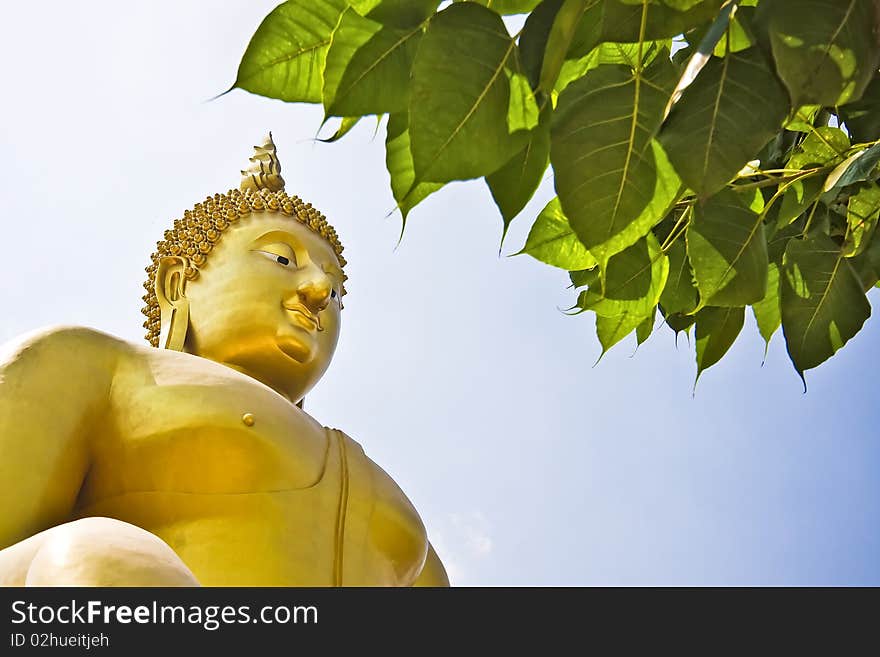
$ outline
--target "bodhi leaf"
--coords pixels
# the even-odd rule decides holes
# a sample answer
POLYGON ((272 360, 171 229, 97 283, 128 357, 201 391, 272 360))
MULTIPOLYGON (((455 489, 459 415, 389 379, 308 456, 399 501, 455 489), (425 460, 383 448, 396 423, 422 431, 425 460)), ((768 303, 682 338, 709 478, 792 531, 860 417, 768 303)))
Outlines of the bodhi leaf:
POLYGON ((511 86, 504 71, 515 57, 515 43, 508 34, 500 16, 482 6, 471 3, 455 3, 433 17, 418 49, 412 69, 409 121, 411 148, 416 175, 415 182, 442 182, 480 177, 496 171, 522 149, 528 137, 525 131, 509 134, 507 121, 511 86))
POLYGON ((644 318, 628 313, 624 313, 619 315, 608 317, 596 315, 596 333, 602 347, 602 352, 599 359, 612 347, 623 339, 634 330, 639 331, 644 323, 652 319, 650 317, 644 318))
POLYGON ((797 108, 792 119, 787 120, 784 126, 786 130, 809 133, 813 131, 813 125, 819 112, 822 109, 820 105, 806 105, 797 108))
POLYGON ((513 62, 514 68, 505 68, 505 73, 508 79, 510 87, 510 93, 507 118, 508 132, 512 133, 522 130, 528 131, 536 127, 539 121, 539 110, 535 95, 532 90, 525 74, 521 71, 518 58, 514 57, 513 62))
POLYGON ((555 175, 555 186, 563 208, 579 238, 601 263, 634 243, 665 215, 679 193, 680 183, 661 146, 652 137, 659 124, 675 77, 673 65, 665 57, 659 57, 644 74, 635 73, 627 66, 603 65, 572 84, 560 95, 551 130, 551 160, 555 175))
POLYGON ((771 339, 776 330, 781 326, 780 294, 780 285, 779 266, 775 263, 771 263, 768 268, 767 286, 765 298, 751 306, 761 335, 765 342, 765 357, 771 339))
POLYGON ((544 208, 533 225, 521 253, 527 254, 544 263, 574 272, 594 268, 597 264, 595 259, 577 238, 561 208, 558 198, 554 198, 544 208))
POLYGON ((636 328, 637 342, 638 346, 642 344, 649 338, 653 332, 656 316, 656 306, 652 311, 650 316, 644 319, 642 323, 636 328))
POLYGON ((650 231, 645 238, 610 259, 604 273, 604 288, 597 277, 587 290, 582 292, 578 300, 578 306, 583 310, 593 310, 599 315, 613 317, 624 314, 631 315, 636 326, 653 311, 659 300, 669 275, 669 261, 661 249, 657 239, 650 231))
POLYGON ((701 196, 708 196, 725 186, 761 149, 778 131, 788 112, 788 99, 758 47, 731 54, 722 59, 711 58, 692 84, 686 89, 665 123, 659 137, 670 160, 685 183, 701 196))
POLYGON ((789 161, 787 167, 791 169, 804 169, 816 166, 830 166, 842 162, 845 158, 845 154, 850 147, 850 140, 844 131, 838 128, 824 126, 815 129, 806 137, 789 161))
MULTIPOLYGON (((604 42, 634 43, 642 40, 643 3, 627 4, 614 0, 587 1, 587 9, 580 21, 571 43, 567 57, 576 58, 584 56, 598 44, 604 42)), ((687 11, 679 11, 663 5, 648 3, 645 18, 643 40, 651 41, 675 37, 714 19, 725 0, 704 0, 687 11)))
POLYGON ((686 314, 694 311, 698 307, 699 295, 693 281, 693 275, 688 258, 684 240, 678 239, 667 248, 666 253, 669 259, 670 267, 669 275, 660 298, 660 303, 667 314, 682 313, 686 314))
POLYGON ((770 261, 781 265, 783 260, 785 250, 788 244, 792 239, 802 237, 805 229, 806 221, 806 216, 802 215, 792 223, 776 230, 768 240, 767 244, 768 252, 768 257, 770 261))
POLYGON ((818 234, 802 240, 790 240, 784 257, 781 290, 781 305, 782 325, 790 358, 802 379, 804 371, 817 366, 829 358, 859 331, 870 314, 870 306, 863 291, 861 282, 836 243, 826 235, 818 234))
POLYGON ((880 240, 874 239, 862 253, 857 256, 850 258, 849 261, 860 280, 863 288, 866 292, 876 285, 880 279, 880 240))
POLYGON ((579 295, 578 305, 582 310, 589 309, 596 311, 596 332, 602 346, 602 356, 615 344, 636 329, 638 344, 643 343, 651 333, 658 299, 667 279, 669 270, 668 259, 663 253, 655 236, 649 232, 645 238, 612 258, 609 262, 605 280, 604 295, 596 291, 600 286, 599 277, 595 271, 589 283, 590 288, 579 295))
POLYGON ((521 14, 530 12, 539 4, 540 0, 471 0, 495 11, 497 14, 506 15, 521 14))
POLYGON ((322 102, 322 74, 332 34, 347 4, 344 0, 288 0, 274 9, 261 23, 251 40, 241 60, 234 86, 257 94, 290 102, 322 102))
POLYGON ((823 181, 817 176, 796 180, 787 186, 783 193, 777 220, 777 226, 781 227, 789 224, 800 216, 820 196, 823 181))
POLYGON ((794 105, 815 103, 825 106, 841 105, 860 98, 866 86, 877 70, 880 49, 875 32, 878 22, 877 10, 874 0, 776 0, 759 4, 756 20, 766 24, 777 72, 787 87, 794 105))
POLYGON ((421 32, 421 26, 405 29, 389 27, 365 18, 350 8, 343 15, 335 32, 327 55, 324 76, 323 101, 326 116, 357 116, 361 115, 406 112, 408 101, 410 72, 421 32))
POLYGON ((539 83, 539 88, 549 94, 554 88, 571 42, 582 17, 590 5, 596 5, 598 0, 565 0, 556 13, 549 33, 543 57, 539 83))
POLYGON ((757 189, 750 199, 731 190, 724 190, 703 203, 695 206, 693 219, 687 229, 687 250, 701 299, 700 305, 727 306, 742 306, 760 301, 765 296, 768 264, 767 242, 760 212, 763 208, 763 200, 757 189))
POLYGON ((847 221, 848 225, 847 236, 843 249, 843 254, 848 257, 856 256, 862 253, 871 241, 875 231, 880 213, 880 186, 874 183, 867 184, 856 194, 849 199, 847 209, 847 221))
POLYGON ((337 141, 347 134, 359 121, 363 117, 359 116, 355 116, 353 117, 343 117, 338 128, 331 137, 318 139, 318 141, 325 143, 332 143, 337 141))
POLYGON ((670 329, 672 329, 676 335, 676 345, 678 334, 683 331, 689 336, 690 329, 694 324, 696 320, 695 315, 676 313, 667 313, 661 304, 660 308, 664 313, 664 321, 670 329))
POLYGON ((756 44, 750 29, 754 14, 754 8, 738 6, 730 21, 728 30, 724 37, 720 39, 713 50, 713 54, 718 57, 723 57, 729 52, 739 52, 747 49, 756 44))
POLYGON ((522 66, 533 88, 538 88, 547 42, 556 16, 564 0, 543 0, 526 19, 520 38, 519 44, 522 66))
POLYGON ((486 182, 502 215, 505 235, 511 222, 528 203, 540 183, 548 165, 550 148, 549 125, 538 127, 531 132, 526 146, 498 171, 486 176, 486 182))
POLYGON ((588 286, 594 284, 598 279, 598 272, 594 269, 585 269, 583 270, 570 271, 569 276, 572 283, 572 287, 576 289, 588 286))
POLYGON ((392 27, 403 28, 412 28, 422 23, 433 14, 441 0, 352 0, 348 3, 360 14, 372 20, 392 27))
POLYGON ((408 214, 412 209, 429 195, 442 187, 443 183, 420 183, 413 186, 415 176, 410 148, 410 141, 406 113, 390 114, 386 130, 386 167, 389 173, 392 192, 405 222, 408 214))
POLYGON ((715 364, 725 355, 739 334, 744 324, 744 307, 721 308, 715 307, 705 307, 696 314, 696 351, 697 373, 695 381, 695 385, 703 371, 715 364))
POLYGON ((668 57, 668 52, 671 45, 671 40, 647 42, 640 44, 605 43, 594 48, 587 56, 574 60, 566 60, 561 69, 554 89, 558 94, 573 81, 581 77, 588 71, 593 69, 602 64, 624 64, 633 69, 647 67, 659 56, 668 57))
POLYGON ((868 180, 874 177, 874 171, 880 159, 880 143, 862 151, 859 151, 848 158, 834 169, 829 175, 823 188, 823 192, 835 188, 842 188, 860 182, 868 180))
POLYGON ((875 76, 865 90, 860 100, 848 104, 841 108, 842 117, 852 137, 855 142, 869 142, 880 138, 880 77, 875 76))
POLYGON ((663 4, 679 11, 685 11, 689 10, 702 2, 704 0, 661 0, 663 4))

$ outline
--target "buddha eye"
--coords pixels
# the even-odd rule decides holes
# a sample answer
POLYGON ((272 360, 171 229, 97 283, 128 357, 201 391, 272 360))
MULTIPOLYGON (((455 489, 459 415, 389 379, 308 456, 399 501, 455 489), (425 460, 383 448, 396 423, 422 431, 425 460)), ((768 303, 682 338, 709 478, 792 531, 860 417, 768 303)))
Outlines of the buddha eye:
POLYGON ((332 290, 331 291, 331 298, 334 299, 337 297, 337 294, 335 289, 334 289, 332 290))
POLYGON ((295 259, 288 249, 278 248, 280 249, 266 250, 256 250, 257 253, 287 268, 291 263, 295 263, 295 259), (285 255, 277 251, 287 250, 288 254, 285 255))

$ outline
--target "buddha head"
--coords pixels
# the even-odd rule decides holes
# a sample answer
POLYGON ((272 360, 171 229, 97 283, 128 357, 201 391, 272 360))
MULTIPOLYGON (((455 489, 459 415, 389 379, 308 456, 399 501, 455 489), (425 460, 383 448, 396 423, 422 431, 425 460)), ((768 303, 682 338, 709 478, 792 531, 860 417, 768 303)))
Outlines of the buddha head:
POLYGON ((286 194, 271 133, 250 159, 251 164, 242 174, 241 188, 207 198, 174 222, 173 229, 166 231, 147 269, 145 321, 146 339, 155 347, 182 351, 219 362, 252 376, 295 402, 300 400, 327 370, 338 340, 344 280, 342 249, 335 232, 323 215, 297 197, 286 194))

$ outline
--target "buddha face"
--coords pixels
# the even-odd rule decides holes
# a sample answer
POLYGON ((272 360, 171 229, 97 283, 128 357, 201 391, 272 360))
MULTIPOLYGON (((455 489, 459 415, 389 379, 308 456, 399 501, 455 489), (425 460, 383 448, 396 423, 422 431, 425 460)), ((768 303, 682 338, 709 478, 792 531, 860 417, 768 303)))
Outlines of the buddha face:
POLYGON ((277 213, 252 214, 226 230, 196 280, 186 282, 183 295, 188 303, 188 323, 184 347, 187 352, 231 366, 263 382, 294 401, 298 401, 320 378, 329 365, 339 337, 342 272, 333 248, 320 236, 296 220, 277 213))

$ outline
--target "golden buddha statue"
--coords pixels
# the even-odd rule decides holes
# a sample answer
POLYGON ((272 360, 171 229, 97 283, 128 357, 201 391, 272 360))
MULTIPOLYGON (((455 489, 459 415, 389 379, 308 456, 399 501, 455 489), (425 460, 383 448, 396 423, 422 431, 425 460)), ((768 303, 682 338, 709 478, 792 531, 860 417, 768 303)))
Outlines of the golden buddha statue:
POLYGON ((446 574, 411 503, 390 477, 346 434, 320 425, 297 405, 327 370, 339 337, 345 261, 335 232, 317 210, 285 192, 271 133, 244 172, 240 189, 208 198, 175 222, 153 255, 145 294, 149 347, 134 345, 88 328, 56 327, 29 334, 0 349, 0 584, 108 586, 247 585, 255 586, 448 585, 446 574))

